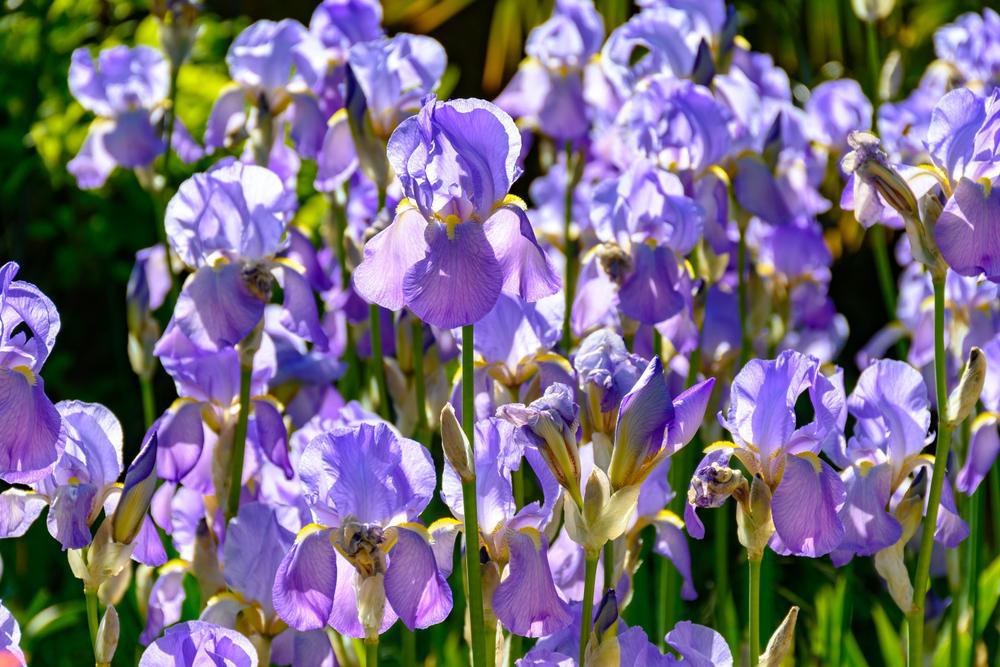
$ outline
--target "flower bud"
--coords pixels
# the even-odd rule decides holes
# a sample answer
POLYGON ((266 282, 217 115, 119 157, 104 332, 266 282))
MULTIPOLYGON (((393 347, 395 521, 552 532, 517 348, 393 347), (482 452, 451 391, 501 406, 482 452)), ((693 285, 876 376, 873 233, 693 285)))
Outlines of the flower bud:
POLYGON ((896 0, 852 0, 851 4, 855 14, 862 21, 868 23, 872 23, 885 18, 892 12, 896 0))
POLYGON ((157 449, 157 434, 155 429, 149 429, 141 450, 127 471, 123 491, 113 517, 112 534, 114 541, 120 544, 131 544, 140 530, 153 494, 156 489, 156 479, 155 469, 157 449))
POLYGON ((739 509, 737 513, 738 537, 740 542, 746 549, 751 560, 759 560, 763 555, 764 551, 774 532, 770 506, 771 496, 770 488, 759 474, 755 475, 748 494, 743 490, 735 495, 739 503, 739 509))
POLYGON ((913 588, 904 558, 904 547, 913 537, 920 524, 922 512, 922 499, 914 494, 907 494, 897 507, 894 513, 902 528, 901 538, 893 545, 881 550, 874 555, 873 562, 876 570, 886 582, 891 596, 903 614, 909 614, 912 608, 913 588))
POLYGON ((987 362, 985 354, 977 347, 973 347, 970 351, 968 361, 958 385, 950 394, 948 403, 947 418, 950 426, 955 427, 967 418, 974 409, 984 386, 987 370, 987 362))
POLYGON ((771 637, 764 652, 760 657, 758 663, 759 667, 780 667, 792 649, 794 641, 794 633, 799 607, 792 606, 785 618, 771 637))
POLYGON ((853 150, 846 154, 840 164, 845 173, 854 173, 856 178, 873 187, 884 200, 904 217, 909 216, 919 219, 919 210, 917 200, 904 178, 889 164, 887 155, 881 148, 878 138, 867 132, 853 131, 848 136, 848 143, 853 150))
POLYGON ((120 628, 118 615, 114 606, 108 606, 98 627, 94 648, 96 667, 109 667, 116 651, 119 639, 120 628))
POLYGON ((688 492, 688 501, 692 506, 700 508, 714 508, 721 507, 729 497, 742 488, 746 489, 747 483, 743 476, 741 471, 714 462, 698 469, 692 479, 688 492))
POLYGON ((463 483, 473 482, 475 478, 473 467, 472 452, 469 441, 457 419, 452 403, 447 403, 442 409, 440 418, 441 426, 442 447, 446 458, 460 478, 463 483))
POLYGON ((565 488, 581 508, 584 503, 580 493, 581 471, 577 439, 579 427, 578 408, 573 397, 573 390, 565 384, 555 383, 547 388, 544 395, 530 404, 510 404, 501 406, 497 412, 497 416, 508 421, 521 428, 522 432, 535 444, 558 482, 565 488))

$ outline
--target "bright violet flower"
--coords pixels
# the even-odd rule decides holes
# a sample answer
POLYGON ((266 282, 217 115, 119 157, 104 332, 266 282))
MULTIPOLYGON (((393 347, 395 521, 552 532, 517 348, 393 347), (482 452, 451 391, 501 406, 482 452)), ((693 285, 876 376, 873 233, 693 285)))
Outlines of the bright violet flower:
MULTIPOLYGON (((774 532, 769 545, 778 553, 814 557, 828 554, 841 543, 846 532, 839 514, 845 499, 844 484, 834 470, 817 456, 830 441, 839 437, 846 419, 841 370, 829 378, 821 372, 817 359, 788 350, 773 360, 752 359, 737 375, 733 382, 729 407, 725 417, 720 413, 720 422, 732 435, 736 446, 709 455, 698 467, 692 488, 696 490, 696 482, 711 482, 705 488, 710 491, 725 483, 717 466, 725 466, 731 455, 735 455, 752 476, 760 476, 770 489, 774 532), (814 420, 798 425, 794 407, 802 392, 807 392, 815 414, 814 420)), ((702 500, 700 492, 688 499, 687 525, 700 524, 692 508, 718 506, 725 498, 702 500)), ((696 528, 691 534, 697 537, 701 530, 696 528)))
POLYGON ((284 292, 282 325, 323 349, 328 344, 327 337, 320 324, 313 293, 308 280, 295 269, 276 261, 275 256, 283 247, 283 237, 292 203, 278 176, 266 168, 229 161, 184 181, 167 207, 165 223, 167 235, 177 256, 196 271, 185 284, 178 299, 173 321, 191 342, 204 350, 213 351, 237 345, 260 323, 276 278, 284 292))
POLYGON ((21 631, 17 621, 5 606, 0 601, 0 665, 12 667, 27 667, 24 655, 20 648, 21 631))
POLYGON ((417 442, 399 437, 385 424, 362 424, 349 428, 337 428, 312 440, 301 455, 298 470, 305 499, 316 523, 303 529, 278 567, 271 598, 278 615, 292 627, 304 631, 329 625, 344 635, 357 638, 378 637, 400 617, 409 629, 428 627, 446 618, 452 607, 452 593, 434 557, 429 532, 416 521, 431 499, 435 485, 435 474, 429 452, 417 442))
POLYGON ((326 128, 322 144, 315 152, 318 168, 315 184, 320 191, 332 191, 340 187, 358 172, 359 166, 372 182, 387 187, 385 169, 385 143, 400 122, 418 111, 425 97, 437 88, 447 66, 447 56, 441 44, 431 37, 401 33, 389 38, 382 38, 355 44, 349 50, 346 107, 334 114, 326 128))
MULTIPOLYGON (((514 634, 531 637, 545 636, 562 628, 571 622, 568 605, 555 587, 547 558, 548 541, 544 534, 560 496, 559 487, 536 448, 526 444, 512 425, 497 419, 477 421, 475 436, 476 476, 479 528, 478 543, 489 559, 484 567, 495 568, 496 578, 485 577, 500 582, 492 593, 492 609, 504 627, 514 634), (544 500, 517 507, 514 500, 511 473, 521 467, 527 460, 543 491, 544 500)), ((442 497, 458 521, 441 520, 430 527, 432 532, 453 535, 461 529, 464 512, 461 480, 450 464, 446 464, 442 480, 442 497)), ((452 550, 448 549, 441 567, 450 571, 452 550)))
MULTIPOLYGON (((70 93, 88 110, 97 115, 77 156, 67 166, 82 189, 100 188, 117 165, 131 169, 148 167, 166 148, 162 123, 164 116, 164 104, 169 91, 169 63, 157 50, 143 46, 132 48, 117 46, 101 51, 96 62, 86 49, 80 48, 74 51, 69 72, 70 93)), ((173 150, 187 163, 201 158, 202 152, 178 118, 174 123, 173 150)))
POLYGON ((871 127, 872 105, 864 94, 858 82, 851 79, 839 79, 823 82, 815 88, 806 104, 805 109, 813 123, 813 138, 841 154, 848 149, 847 137, 850 132, 856 130, 868 131, 871 127))
POLYGON ((637 355, 629 353, 621 336, 612 330, 605 328, 594 332, 581 341, 573 362, 579 381, 580 388, 586 397, 587 415, 590 429, 612 437, 619 407, 625 395, 636 383, 645 368, 646 361, 637 355))
POLYGON ((190 667, 203 664, 225 664, 237 667, 257 667, 258 663, 257 651, 249 639, 239 632, 210 623, 201 621, 191 621, 168 628, 164 636, 157 640, 144 651, 139 662, 139 667, 190 667))
POLYGON ((15 262, 9 262, 0 267, 0 426, 0 479, 10 483, 30 483, 46 477, 52 470, 66 445, 60 415, 44 391, 44 383, 39 374, 54 345, 60 326, 59 316, 53 303, 33 284, 14 279, 19 269, 15 262))
POLYGON ((584 72, 600 49, 604 34, 603 20, 590 0, 557 0, 551 18, 530 31, 525 47, 527 57, 520 65, 517 72, 496 101, 497 105, 532 128, 549 137, 562 141, 575 140, 585 136, 590 126, 588 106, 584 98, 584 72))
POLYGON ((934 35, 934 44, 937 57, 953 65, 953 71, 970 83, 988 84, 996 81, 1000 70, 1000 58, 997 48, 1000 43, 1000 15, 994 9, 985 8, 982 14, 970 13, 963 14, 954 22, 938 29, 934 35))
POLYGON ((557 292, 560 281, 537 241, 522 207, 506 198, 508 190, 521 171, 516 164, 520 149, 521 137, 509 116, 492 104, 480 100, 428 101, 418 114, 402 122, 389 140, 387 155, 408 199, 398 208, 395 221, 366 244, 365 257, 354 273, 354 287, 364 299, 394 311, 406 306, 427 323, 442 328, 453 328, 477 322, 492 309, 502 291, 531 302, 557 292))
MULTIPOLYGON (((848 495, 841 513, 845 528, 845 538, 834 554, 835 564, 846 562, 853 555, 871 556, 896 543, 904 533, 900 522, 893 513, 905 492, 911 487, 913 475, 923 467, 929 471, 934 464, 920 454, 929 442, 930 406, 926 385, 919 372, 907 363, 893 360, 879 360, 864 370, 847 402, 848 410, 856 419, 854 434, 838 457, 844 459, 847 466, 842 474, 848 495)), ((945 500, 938 516, 934 539, 947 547, 954 547, 968 535, 968 528, 954 510, 953 503, 945 500)), ((946 476, 944 498, 951 498, 950 482, 946 476)))

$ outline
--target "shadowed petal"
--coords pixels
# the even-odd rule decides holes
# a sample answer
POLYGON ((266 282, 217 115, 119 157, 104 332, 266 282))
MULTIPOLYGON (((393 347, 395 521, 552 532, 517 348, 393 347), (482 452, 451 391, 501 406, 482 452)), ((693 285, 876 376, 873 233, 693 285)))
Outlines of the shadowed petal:
POLYGON ((254 502, 241 506, 238 515, 229 522, 224 543, 224 574, 226 582, 232 590, 241 594, 246 600, 259 602, 266 613, 271 611, 272 591, 278 570, 294 541, 294 535, 282 526, 274 509, 262 503, 254 502))
POLYGON ((335 587, 337 580, 337 553, 330 543, 330 530, 312 530, 300 534, 277 568, 271 593, 275 610, 282 619, 292 627, 302 631, 324 628, 332 610, 335 587))
POLYGON ((47 505, 47 500, 41 495, 15 488, 11 488, 0 493, 0 538, 12 538, 21 537, 27 531, 47 505))
POLYGON ((263 316, 265 305, 261 299, 250 291, 243 277, 243 269, 237 264, 226 264, 217 268, 203 266, 187 281, 178 299, 175 310, 175 322, 184 334, 197 346, 205 350, 213 351, 235 346, 246 337, 263 316))
POLYGON ((485 223, 484 230, 488 241, 500 266, 503 277, 502 289, 504 293, 517 296, 526 301, 533 302, 558 292, 561 282, 546 254, 538 244, 529 220, 524 211, 516 205, 507 205, 499 208, 485 223))
POLYGON ((678 313, 684 306, 683 298, 675 287, 678 278, 676 261, 671 250, 662 246, 653 248, 645 244, 638 244, 633 247, 634 270, 625 280, 619 291, 620 306, 622 313, 643 323, 654 324, 661 322, 678 313))
POLYGON ((92 539, 89 527, 89 516, 98 490, 93 484, 65 484, 58 487, 52 499, 46 522, 50 534, 62 545, 63 549, 80 549, 89 545, 92 539))
POLYGON ((389 553, 390 561, 384 580, 386 598, 408 629, 425 628, 443 621, 452 609, 452 592, 446 580, 438 568, 429 542, 430 536, 423 527, 413 524, 413 529, 400 526, 396 528, 397 541, 389 553))
POLYGON ((498 618, 509 631, 520 636, 539 637, 548 635, 567 626, 572 620, 568 605, 559 595, 554 585, 546 556, 546 540, 537 533, 533 535, 518 531, 511 531, 506 535, 510 554, 509 575, 498 585, 493 598, 493 608, 498 618))
POLYGON ((25 368, 21 367, 15 370, 0 367, 0 478, 11 483, 30 483, 45 477, 56 463, 64 447, 60 414, 45 394, 43 379, 25 368))
POLYGON ((873 467, 853 466, 844 471, 844 480, 846 491, 846 501, 840 513, 845 529, 844 539, 838 549, 849 550, 856 555, 869 556, 896 543, 902 535, 902 527, 893 515, 887 511, 891 490, 893 469, 889 464, 884 463, 873 467))
POLYGON ((844 484, 834 470, 813 455, 787 456, 783 476, 772 497, 772 514, 776 533, 790 552, 800 556, 816 557, 828 554, 840 544, 846 532, 838 514, 845 501, 844 484))

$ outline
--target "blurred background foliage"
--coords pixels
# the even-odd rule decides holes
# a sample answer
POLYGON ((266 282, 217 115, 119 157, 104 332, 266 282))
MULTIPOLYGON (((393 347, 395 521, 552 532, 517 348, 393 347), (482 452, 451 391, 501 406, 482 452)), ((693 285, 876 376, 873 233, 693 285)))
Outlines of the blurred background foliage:
MULTIPOLYGON (((133 457, 143 432, 139 391, 126 357, 125 287, 136 250, 156 242, 154 205, 133 174, 119 168, 100 191, 80 191, 64 166, 78 151, 92 117, 68 94, 67 75, 72 50, 83 45, 94 50, 120 43, 158 45, 157 26, 146 2, 134 0, 0 0, 0 261, 15 260, 21 264, 20 278, 35 283, 56 302, 63 320, 56 350, 43 371, 48 395, 55 401, 71 398, 104 403, 120 417, 126 433, 126 461, 133 457)), ((527 32, 550 14, 552 2, 524 0, 384 0, 386 30, 431 34, 445 46, 451 65, 447 78, 454 97, 494 97, 518 66, 527 32)), ((852 76, 867 86, 864 33, 847 0, 740 0, 734 3, 741 19, 741 31, 756 50, 768 52, 791 75, 799 102, 808 98, 808 89, 826 79, 852 76)), ((3 574, 0 593, 24 622, 24 646, 36 665, 75 665, 90 652, 81 594, 41 521, 23 540, 0 542, 3 574)), ((231 39, 254 19, 292 17, 308 24, 315 0, 206 0, 202 31, 190 61, 182 69, 179 81, 179 117, 200 138, 213 100, 228 79, 224 57, 231 39)), ((894 606, 867 605, 855 623, 867 623, 867 632, 857 640, 826 620, 841 617, 837 608, 851 598, 838 588, 829 562, 811 564, 809 589, 772 582, 771 593, 807 608, 799 655, 837 655, 850 664, 891 664, 899 615, 894 606)), ((855 351, 887 320, 877 296, 875 270, 856 224, 839 224, 835 210, 826 224, 841 232, 833 246, 844 249, 833 269, 832 296, 852 329, 840 363, 850 370, 855 351)), ((914 87, 933 56, 932 32, 966 11, 980 11, 990 0, 899 0, 891 16, 879 25, 881 55, 900 48, 904 74, 900 97, 914 87)), ((115 664, 134 664, 138 617, 134 595, 128 595, 122 611, 122 642, 115 664)), ((596 0, 609 29, 625 20, 636 8, 622 0, 596 0)), ((983 573, 984 593, 996 603, 1000 572, 996 566, 983 573)), ((172 186, 211 161, 195 165, 173 163, 172 186)), ((161 372, 158 389, 161 409, 173 394, 161 372)), ((322 206, 304 205, 300 216, 322 216, 322 206)), ((449 637, 447 655, 461 656, 455 637, 449 637)), ((526 194, 530 170, 517 187, 526 194)), ((783 582, 796 582, 783 567, 783 582)), ((764 619, 764 627, 774 627, 778 619, 764 619)), ((859 586, 879 585, 868 576, 859 586)))

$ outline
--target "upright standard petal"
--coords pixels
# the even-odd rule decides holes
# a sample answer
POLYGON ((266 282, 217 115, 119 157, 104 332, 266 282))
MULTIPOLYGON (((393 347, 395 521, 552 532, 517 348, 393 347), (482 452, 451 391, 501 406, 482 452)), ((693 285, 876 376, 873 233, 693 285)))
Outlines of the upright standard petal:
POLYGON ((661 451, 667 425, 674 416, 673 407, 664 376, 662 363, 658 357, 654 357, 629 393, 622 400, 615 432, 615 439, 609 471, 609 477, 614 490, 640 483, 648 471, 647 465, 661 451))
POLYGON ((963 178, 958 184, 934 226, 934 236, 943 257, 950 267, 959 274, 973 277, 983 274, 993 283, 1000 283, 1000 188, 990 181, 973 181, 963 178))
POLYGON ((139 661, 139 667, 191 667, 195 665, 232 665, 232 667, 258 667, 258 656, 255 647, 244 635, 234 630, 201 621, 191 621, 173 626, 166 631, 165 635, 157 640, 144 651, 139 661))

